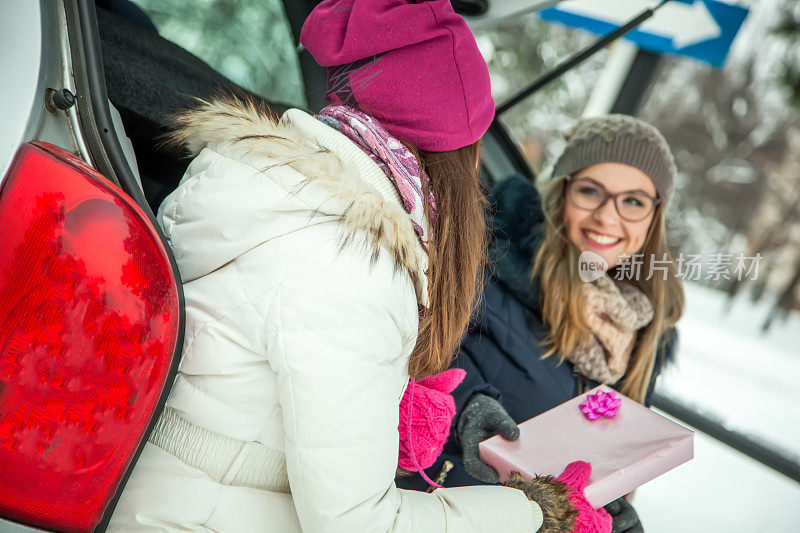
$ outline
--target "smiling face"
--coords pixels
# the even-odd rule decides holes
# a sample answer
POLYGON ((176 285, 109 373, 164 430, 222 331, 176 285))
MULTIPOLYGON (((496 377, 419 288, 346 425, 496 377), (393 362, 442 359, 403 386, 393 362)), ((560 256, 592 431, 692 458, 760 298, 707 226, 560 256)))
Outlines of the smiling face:
MULTIPOLYGON (((631 222, 622 218, 617 211, 614 202, 610 199, 598 209, 590 210, 579 208, 569 199, 569 188, 574 186, 574 182, 567 186, 567 196, 564 207, 564 216, 565 230, 570 241, 581 251, 589 250, 603 256, 611 269, 620 262, 619 255, 632 255, 638 253, 644 244, 655 210, 651 211, 643 220, 631 222)), ((657 196, 655 186, 645 173, 634 167, 618 163, 604 162, 587 167, 574 175, 574 179, 589 178, 601 185, 611 194, 633 191, 643 192, 653 198, 657 196)))

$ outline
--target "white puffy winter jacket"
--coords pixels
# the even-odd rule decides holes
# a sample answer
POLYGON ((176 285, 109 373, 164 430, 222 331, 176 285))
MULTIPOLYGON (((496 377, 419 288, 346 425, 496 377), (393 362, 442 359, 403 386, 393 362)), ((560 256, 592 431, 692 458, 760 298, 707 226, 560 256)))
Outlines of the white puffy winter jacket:
POLYGON ((499 486, 440 489, 430 494, 396 489, 393 481, 398 458, 398 405, 408 379, 406 366, 417 336, 418 302, 425 302, 426 257, 394 187, 378 166, 347 138, 298 109, 288 110, 278 122, 264 109, 230 101, 216 101, 187 116, 178 135, 196 155, 179 186, 164 202, 157 216, 174 251, 184 283, 187 328, 179 372, 162 415, 127 484, 111 522, 109 531, 332 532, 477 532, 532 533, 541 526, 541 511, 518 490, 499 486))

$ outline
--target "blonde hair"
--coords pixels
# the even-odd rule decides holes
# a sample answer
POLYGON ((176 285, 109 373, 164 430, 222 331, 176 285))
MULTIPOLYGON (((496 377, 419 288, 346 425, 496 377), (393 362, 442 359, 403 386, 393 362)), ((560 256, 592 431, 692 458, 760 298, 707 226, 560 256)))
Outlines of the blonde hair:
MULTIPOLYGON (((578 258, 580 251, 567 237, 564 221, 564 211, 566 200, 566 175, 547 181, 541 193, 545 223, 544 239, 535 258, 531 275, 534 282, 539 282, 543 296, 542 317, 548 332, 543 342, 549 348, 543 358, 557 354, 561 363, 591 333, 585 323, 579 305, 582 282, 578 276, 578 258)), ((666 260, 666 280, 661 272, 647 280, 638 278, 629 281, 644 292, 652 304, 654 311, 653 320, 638 332, 625 375, 618 390, 625 395, 643 403, 652 374, 657 354, 666 340, 664 333, 675 325, 682 315, 685 302, 684 291, 665 241, 665 224, 662 205, 658 204, 646 238, 640 252, 647 258, 666 260)), ((608 275, 614 276, 612 268, 608 275)))

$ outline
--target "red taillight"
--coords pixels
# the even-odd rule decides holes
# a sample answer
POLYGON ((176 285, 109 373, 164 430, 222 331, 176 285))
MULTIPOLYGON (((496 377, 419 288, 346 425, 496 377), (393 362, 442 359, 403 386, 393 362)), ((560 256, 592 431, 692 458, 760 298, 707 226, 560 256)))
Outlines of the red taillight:
POLYGON ((69 153, 47 143, 31 143, 20 149, 0 192, 0 516, 58 531, 91 531, 99 523, 148 426, 170 370, 179 328, 179 296, 164 248, 145 215, 125 194, 69 153))

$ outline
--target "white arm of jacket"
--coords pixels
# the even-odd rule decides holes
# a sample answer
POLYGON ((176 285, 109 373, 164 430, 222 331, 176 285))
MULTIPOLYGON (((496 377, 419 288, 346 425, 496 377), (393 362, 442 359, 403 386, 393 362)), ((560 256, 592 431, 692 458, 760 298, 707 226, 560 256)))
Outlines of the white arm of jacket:
POLYGON ((341 250, 335 222, 302 230, 295 238, 311 240, 303 258, 280 283, 279 294, 268 313, 266 337, 268 358, 278 375, 278 392, 284 418, 287 467, 294 504, 303 530, 308 533, 399 532, 477 532, 532 533, 538 529, 533 507, 521 491, 501 486, 440 489, 431 494, 397 489, 393 482, 398 458, 398 406, 405 375, 405 363, 416 334, 403 340, 401 332, 416 331, 416 300, 410 276, 395 271, 390 254, 384 249, 372 264, 361 234, 341 250))

